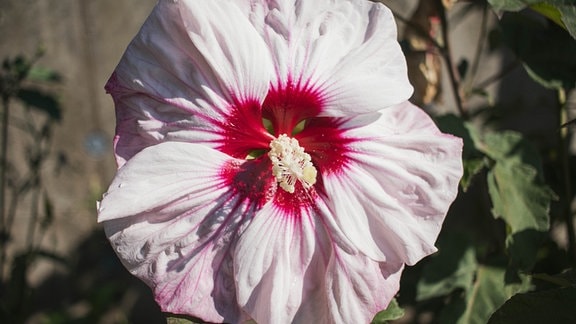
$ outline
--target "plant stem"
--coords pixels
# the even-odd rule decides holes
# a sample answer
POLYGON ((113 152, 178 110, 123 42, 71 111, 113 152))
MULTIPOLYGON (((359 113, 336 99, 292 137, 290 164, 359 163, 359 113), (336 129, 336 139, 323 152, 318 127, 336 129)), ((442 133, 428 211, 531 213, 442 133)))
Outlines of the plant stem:
POLYGON ((476 79, 482 55, 486 41, 486 37, 488 16, 488 4, 484 2, 483 6, 482 19, 481 21, 480 32, 478 39, 473 61, 470 71, 468 80, 468 84, 466 93, 468 94, 473 86, 475 79, 476 79))
POLYGON ((425 39, 426 39, 426 41, 431 43, 434 47, 440 50, 441 50, 443 46, 437 42, 434 38, 430 36, 428 32, 424 30, 419 26, 415 24, 408 19, 402 16, 395 12, 393 12, 394 17, 403 23, 409 28, 416 32, 419 36, 425 39))
MULTIPOLYGON (((571 204, 573 195, 571 183, 571 175, 569 147, 569 127, 563 127, 560 131, 560 139, 561 159, 564 182, 565 198, 565 205, 562 209, 565 214, 566 227, 568 242, 568 256, 572 266, 576 268, 576 238, 573 215, 571 204)), ((562 125, 567 123, 567 109, 566 94, 568 90, 561 89, 559 92, 560 116, 560 124, 562 125)))
POLYGON ((5 201, 6 176, 7 160, 8 127, 9 113, 9 99, 8 95, 3 95, 2 98, 3 110, 1 127, 2 139, 0 149, 1 154, 0 161, 0 237, 1 241, 0 256, 0 283, 4 282, 3 281, 4 267, 6 259, 6 250, 8 230, 6 227, 6 217, 5 210, 6 210, 5 201))
POLYGON ((500 80, 513 71, 519 66, 520 66, 521 62, 521 61, 517 59, 512 62, 504 67, 497 73, 481 81, 475 86, 473 90, 482 90, 487 87, 493 83, 498 81, 500 80))
POLYGON ((451 45, 448 33, 449 29, 448 21, 445 8, 441 0, 436 0, 441 25, 442 39, 444 43, 440 50, 441 55, 443 58, 447 67, 451 85, 453 90, 457 109, 463 119, 468 119, 468 114, 463 104, 459 78, 451 54, 451 45))

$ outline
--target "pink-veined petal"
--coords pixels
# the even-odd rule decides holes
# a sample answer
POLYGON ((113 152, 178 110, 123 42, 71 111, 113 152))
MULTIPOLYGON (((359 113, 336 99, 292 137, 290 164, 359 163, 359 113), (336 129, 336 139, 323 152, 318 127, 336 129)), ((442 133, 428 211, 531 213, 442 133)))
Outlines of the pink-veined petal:
POLYGON ((324 215, 327 209, 322 201, 317 201, 314 208, 302 209, 298 215, 288 214, 286 210, 270 202, 258 213, 239 239, 234 255, 234 266, 239 305, 258 323, 368 323, 378 311, 386 307, 398 290, 400 274, 403 264, 390 264, 373 261, 355 250, 350 250, 337 236, 339 229, 334 227, 324 215))
POLYGON ((122 59, 106 86, 107 91, 113 96, 117 111, 117 135, 115 141, 116 154, 119 166, 145 147, 169 140, 205 143, 215 138, 214 127, 210 127, 210 120, 221 120, 238 100, 251 100, 264 101, 274 71, 269 51, 262 39, 245 16, 233 2, 216 0, 212 1, 180 1, 160 0, 135 38, 128 47, 122 59))
POLYGON ((289 215, 276 208, 273 203, 269 203, 257 214, 238 241, 234 261, 235 278, 237 283, 238 301, 245 311, 258 323, 291 323, 296 313, 302 304, 304 279, 304 275, 314 251, 315 240, 314 235, 314 224, 310 223, 307 217, 300 218, 293 215, 289 215))
POLYGON ((386 308, 398 290, 401 272, 404 265, 385 262, 379 262, 375 261, 353 248, 346 246, 346 239, 338 238, 334 234, 342 235, 340 230, 334 222, 326 205, 321 200, 316 203, 317 214, 312 216, 316 219, 315 234, 316 252, 306 272, 305 281, 306 293, 300 309, 295 318, 294 323, 369 323, 377 312, 386 308))
POLYGON ((275 61, 276 72, 278 79, 275 84, 285 85, 294 82, 320 91, 324 95, 325 107, 321 114, 325 116, 349 116, 361 113, 373 112, 404 101, 410 97, 412 89, 407 77, 406 62, 397 40, 396 26, 390 10, 381 4, 362 0, 268 1, 261 0, 254 2, 250 8, 252 21, 259 31, 270 48, 275 61))
POLYGON ((114 249, 127 269, 152 287, 157 301, 163 311, 195 316, 211 322, 238 322, 248 317, 237 305, 232 266, 232 251, 241 225, 254 213, 252 205, 243 202, 238 195, 234 195, 221 174, 221 169, 232 160, 223 153, 197 144, 179 143, 163 143, 143 150, 126 163, 120 170, 100 204, 99 218, 114 249))
POLYGON ((119 168, 136 154, 146 147, 169 141, 196 143, 204 143, 209 146, 217 137, 213 132, 213 127, 204 120, 195 115, 159 100, 143 94, 116 95, 114 99, 116 110, 116 135, 114 139, 114 149, 117 163, 119 168))
POLYGON ((190 39, 202 54, 212 70, 218 75, 223 84, 223 88, 231 92, 229 98, 242 100, 258 98, 263 100, 273 76, 273 64, 269 49, 263 40, 240 7, 242 3, 237 1, 221 0, 202 1, 192 0, 180 0, 179 3, 182 20, 190 39))
POLYGON ((440 133, 429 116, 420 109, 407 102, 381 111, 375 122, 361 127, 349 129, 346 135, 358 140, 351 145, 350 161, 341 172, 328 175, 324 178, 327 200, 336 222, 348 238, 363 253, 374 260, 395 264, 407 263, 411 265, 436 250, 434 244, 448 209, 457 194, 458 184, 463 172, 461 159, 462 143, 459 138, 440 133))
POLYGON ((386 308, 399 290, 401 273, 403 265, 383 263, 378 263, 363 255, 352 255, 336 250, 330 261, 326 275, 326 288, 328 300, 328 308, 332 318, 331 323, 370 323, 376 313, 386 308))

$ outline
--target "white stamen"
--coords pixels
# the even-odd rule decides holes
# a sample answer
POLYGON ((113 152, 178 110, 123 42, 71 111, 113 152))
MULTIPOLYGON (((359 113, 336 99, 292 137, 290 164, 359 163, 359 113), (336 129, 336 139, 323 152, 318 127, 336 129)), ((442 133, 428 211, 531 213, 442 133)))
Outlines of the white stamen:
POLYGON ((296 181, 299 181, 306 190, 316 183, 317 170, 312 164, 310 155, 304 152, 304 149, 299 144, 297 140, 289 137, 284 133, 270 143, 270 150, 268 155, 273 164, 272 171, 274 176, 282 189, 294 194, 296 181))

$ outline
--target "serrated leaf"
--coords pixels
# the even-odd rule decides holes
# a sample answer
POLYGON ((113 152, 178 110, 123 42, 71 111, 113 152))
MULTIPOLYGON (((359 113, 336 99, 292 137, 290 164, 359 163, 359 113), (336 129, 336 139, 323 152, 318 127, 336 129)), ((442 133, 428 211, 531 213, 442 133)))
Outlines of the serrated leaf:
POLYGON ((488 174, 488 182, 489 192, 493 205, 493 213, 495 217, 502 218, 511 228, 512 234, 527 229, 535 229, 541 231, 547 231, 549 226, 549 219, 548 215, 550 203, 553 197, 554 197, 549 188, 542 183, 536 181, 537 171, 529 165, 503 162, 499 160, 488 174))
POLYGON ((484 138, 476 140, 478 147, 494 162, 487 175, 488 191, 493 204, 492 212, 495 217, 503 219, 507 223, 509 229, 506 242, 509 255, 511 268, 515 269, 530 270, 535 260, 536 252, 542 236, 549 228, 549 210, 551 202, 556 196, 543 180, 541 162, 538 154, 528 142, 518 133, 510 131, 485 134, 484 138))
POLYGON ((417 285, 417 291, 416 300, 420 301, 436 297, 445 296, 457 289, 462 289, 466 291, 472 287, 477 266, 476 255, 474 248, 466 237, 451 233, 447 233, 440 236, 438 243, 438 251, 435 255, 431 256, 429 261, 423 269, 421 278, 417 285))
POLYGON ((515 285, 505 285, 505 269, 497 267, 485 266, 480 266, 476 273, 476 278, 472 287, 466 293, 462 295, 462 298, 446 308, 441 316, 440 322, 445 323, 468 324, 485 324, 488 320, 493 312, 503 304, 512 296, 518 292, 525 291, 529 288, 529 280, 524 276, 522 283, 515 285))
POLYGON ((503 132, 495 132, 486 134, 478 143, 479 149, 495 162, 488 174, 489 189, 493 204, 493 211, 495 216, 503 218, 511 227, 513 232, 529 229, 544 231, 548 230, 549 224, 548 213, 551 201, 555 196, 549 187, 544 184, 541 163, 538 152, 526 141, 520 133, 509 131, 503 132))
POLYGON ((576 313, 574 310, 576 303, 576 287, 567 287, 538 292, 518 294, 510 299, 491 316, 488 322, 490 324, 543 323, 576 323, 576 313))
POLYGON ((397 303, 396 299, 393 299, 390 303, 386 309, 376 314, 374 318, 371 323, 374 324, 385 324, 390 321, 399 319, 403 317, 405 313, 403 309, 397 303))

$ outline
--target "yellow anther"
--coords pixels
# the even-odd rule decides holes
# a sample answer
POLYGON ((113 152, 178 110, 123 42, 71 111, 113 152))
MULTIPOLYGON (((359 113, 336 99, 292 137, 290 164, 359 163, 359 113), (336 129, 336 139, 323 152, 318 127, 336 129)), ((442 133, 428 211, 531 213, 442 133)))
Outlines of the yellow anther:
POLYGON ((271 141, 270 146, 271 149, 268 154, 269 157, 272 162, 272 172, 278 183, 281 188, 290 193, 294 193, 296 181, 299 181, 306 190, 316 183, 317 170, 312 163, 310 155, 306 153, 295 138, 289 138, 286 134, 282 134, 277 138, 271 141))

